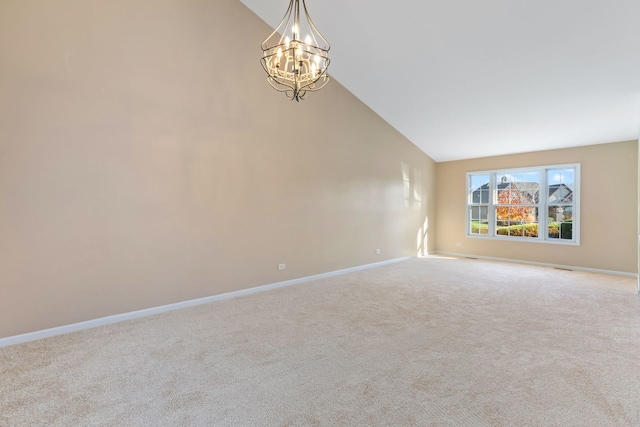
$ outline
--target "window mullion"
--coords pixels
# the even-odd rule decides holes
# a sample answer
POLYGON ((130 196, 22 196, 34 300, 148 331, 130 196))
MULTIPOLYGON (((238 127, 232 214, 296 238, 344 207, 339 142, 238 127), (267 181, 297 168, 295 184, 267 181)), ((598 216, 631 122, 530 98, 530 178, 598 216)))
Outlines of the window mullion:
POLYGON ((540 173, 540 188, 538 204, 538 228, 539 226, 538 235, 539 240, 547 240, 548 230, 548 207, 547 205, 549 196, 548 196, 547 173, 547 168, 541 168, 540 173))
POLYGON ((488 217, 489 225, 488 230, 488 234, 493 237, 496 237, 496 229, 495 222, 496 224, 495 211, 495 205, 497 200, 496 191, 496 184, 495 173, 491 173, 489 181, 490 183, 490 196, 488 202, 489 202, 488 217))

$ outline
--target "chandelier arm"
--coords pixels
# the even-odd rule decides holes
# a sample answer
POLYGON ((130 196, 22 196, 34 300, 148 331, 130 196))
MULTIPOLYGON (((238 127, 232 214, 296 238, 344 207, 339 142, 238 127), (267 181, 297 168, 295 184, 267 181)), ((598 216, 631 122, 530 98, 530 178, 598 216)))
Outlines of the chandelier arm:
POLYGON ((295 2, 293 15, 294 19, 293 41, 294 40, 299 40, 301 28, 300 27, 300 18, 299 1, 297 0, 291 0, 295 2))
POLYGON ((325 81, 324 81, 316 87, 313 86, 321 79, 319 79, 315 80, 305 85, 301 86, 299 90, 302 90, 314 92, 320 90, 328 83, 329 79, 328 76, 325 81))
MULTIPOLYGON (((293 6, 294 0, 291 0, 288 8, 285 14, 280 22, 273 32, 263 41, 262 46, 263 51, 268 49, 267 42, 276 34, 277 34, 281 27, 287 28, 287 24, 290 18, 291 11, 293 6)), ((283 39, 284 33, 283 31, 283 35, 280 36, 280 45, 283 39)))
POLYGON ((281 92, 285 92, 290 91, 293 89, 288 87, 284 88, 274 85, 273 80, 271 77, 267 77, 267 79, 269 83, 276 91, 281 92))
POLYGON ((315 43, 318 48, 319 45, 315 36, 314 32, 318 34, 318 35, 327 46, 323 50, 327 52, 330 50, 330 44, 328 41, 317 28, 313 22, 309 14, 307 9, 305 0, 302 0, 305 16, 307 20, 312 31, 311 32, 315 43))

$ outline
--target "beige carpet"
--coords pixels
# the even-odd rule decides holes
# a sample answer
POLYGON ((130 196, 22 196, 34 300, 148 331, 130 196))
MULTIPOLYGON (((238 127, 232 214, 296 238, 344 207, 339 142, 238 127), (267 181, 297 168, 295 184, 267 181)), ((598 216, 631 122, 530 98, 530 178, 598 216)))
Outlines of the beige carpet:
POLYGON ((424 258, 141 319, 0 349, 0 426, 525 426, 640 426, 640 302, 634 279, 537 267, 462 259, 424 258))

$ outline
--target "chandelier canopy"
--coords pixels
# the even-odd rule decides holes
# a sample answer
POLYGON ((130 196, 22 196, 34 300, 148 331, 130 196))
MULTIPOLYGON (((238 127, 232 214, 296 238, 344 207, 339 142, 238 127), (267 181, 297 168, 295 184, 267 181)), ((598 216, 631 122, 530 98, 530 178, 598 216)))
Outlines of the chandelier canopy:
POLYGON ((263 56, 260 61, 268 76, 268 80, 272 87, 280 92, 284 92, 289 99, 299 101, 305 98, 307 92, 319 90, 327 84, 329 80, 327 69, 330 63, 328 52, 331 46, 328 42, 316 28, 308 13, 305 0, 301 0, 304 19, 300 20, 300 0, 291 0, 288 9, 279 25, 262 44, 263 56))

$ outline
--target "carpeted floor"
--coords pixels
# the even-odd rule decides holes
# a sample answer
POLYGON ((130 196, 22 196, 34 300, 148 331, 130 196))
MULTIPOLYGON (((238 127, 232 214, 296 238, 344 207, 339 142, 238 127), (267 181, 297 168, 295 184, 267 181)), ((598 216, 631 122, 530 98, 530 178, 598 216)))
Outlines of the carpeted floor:
POLYGON ((640 426, 640 302, 635 279, 486 261, 428 257, 108 326, 0 349, 0 426, 543 426, 640 426))

